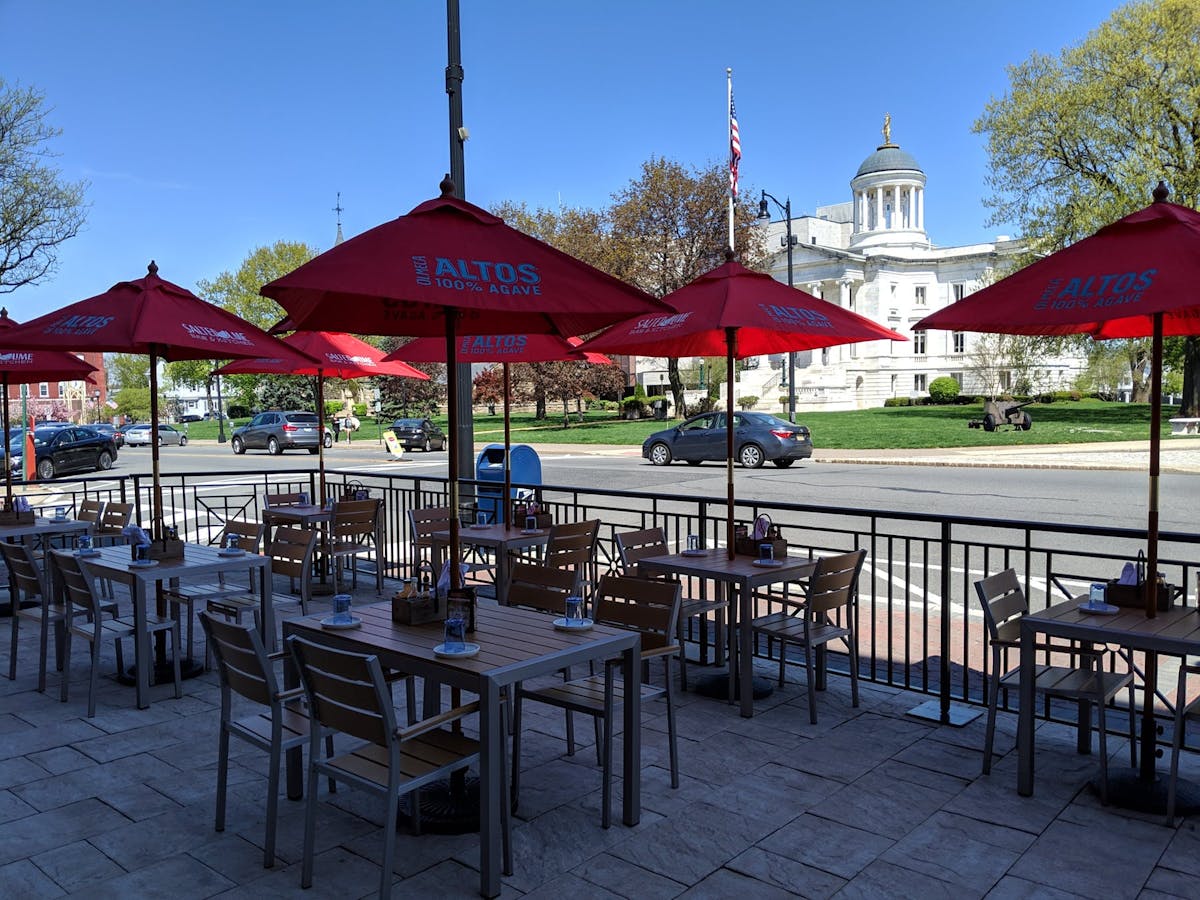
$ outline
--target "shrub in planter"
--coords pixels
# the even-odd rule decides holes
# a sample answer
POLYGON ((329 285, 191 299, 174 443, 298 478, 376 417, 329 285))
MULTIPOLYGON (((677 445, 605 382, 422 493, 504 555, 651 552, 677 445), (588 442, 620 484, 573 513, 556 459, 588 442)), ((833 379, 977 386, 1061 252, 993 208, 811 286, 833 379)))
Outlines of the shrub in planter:
POLYGON ((749 410, 754 408, 758 403, 760 398, 755 395, 746 395, 738 398, 738 404, 742 410, 749 410))
POLYGON ((941 376, 929 383, 928 390, 930 402, 936 404, 950 404, 955 402, 960 392, 958 382, 949 376, 941 376))

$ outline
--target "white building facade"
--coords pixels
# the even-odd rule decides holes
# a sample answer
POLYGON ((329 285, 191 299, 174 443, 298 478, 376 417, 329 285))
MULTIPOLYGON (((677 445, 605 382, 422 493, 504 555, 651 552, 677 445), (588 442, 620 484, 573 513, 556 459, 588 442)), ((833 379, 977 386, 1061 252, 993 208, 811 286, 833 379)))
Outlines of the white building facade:
MULTIPOLYGON (((793 286, 855 312, 909 337, 910 341, 873 341, 796 354, 796 410, 848 410, 882 406, 889 397, 928 397, 928 384, 940 376, 953 376, 965 393, 985 394, 990 390, 979 374, 975 343, 989 338, 972 332, 912 332, 912 326, 927 315, 966 296, 998 277, 996 272, 1024 249, 1020 242, 1001 237, 990 243, 938 248, 929 241, 925 218, 926 176, 914 158, 890 140, 890 127, 885 125, 885 142, 865 159, 850 182, 851 199, 792 219, 793 286)), ((759 396, 758 409, 779 413, 779 397, 787 394, 787 354, 778 354, 748 361, 736 389, 736 396, 759 396)), ((1075 356, 1043 360, 1036 377, 1037 390, 1070 390, 1085 361, 1075 356)), ((786 222, 765 224, 768 248, 775 250, 768 271, 780 282, 787 283, 786 222)), ((1012 389, 1013 372, 992 373, 1000 391, 1012 389)))

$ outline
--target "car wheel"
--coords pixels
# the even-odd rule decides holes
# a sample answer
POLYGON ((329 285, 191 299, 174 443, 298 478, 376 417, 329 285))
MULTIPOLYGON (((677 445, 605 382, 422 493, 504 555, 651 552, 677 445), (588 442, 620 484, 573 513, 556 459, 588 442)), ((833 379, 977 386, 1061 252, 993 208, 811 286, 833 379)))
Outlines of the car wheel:
POLYGON ((47 458, 38 461, 36 468, 38 478, 42 480, 49 480, 53 478, 55 474, 55 468, 52 460, 47 458))
POLYGON ((243 440, 239 437, 234 436, 231 441, 231 448, 234 453, 238 455, 244 454, 246 449, 243 440))
POLYGON ((188 439, 186 436, 181 436, 179 440, 179 446, 182 447, 187 445, 188 439))
POLYGON ((165 445, 165 440, 160 434, 157 440, 157 444, 160 448, 161 447, 165 445))
POLYGON ((423 447, 423 451, 427 453, 432 451, 432 441, 428 438, 426 438, 423 447))
POLYGON ((649 458, 653 465, 658 466, 665 466, 670 464, 672 460, 672 454, 670 449, 665 443, 655 443, 650 449, 649 454, 649 458))
POLYGON ((748 468, 760 468, 765 461, 763 452, 761 448, 754 444, 744 444, 739 453, 739 459, 743 467, 748 468))
POLYGON ((270 455, 281 455, 282 449, 277 439, 273 436, 268 439, 267 446, 267 450, 270 455))
POLYGON ((793 464, 794 460, 790 459, 777 459, 772 461, 775 466, 781 468, 785 468, 789 467, 793 464))
POLYGON ((701 460, 686 460, 686 463, 690 466, 698 466, 701 464, 701 460))
POLYGON ((107 451, 103 451, 98 455, 97 466, 97 471, 106 471, 111 469, 113 464, 113 458, 107 451))
POLYGON ((983 427, 986 432, 993 432, 996 428, 996 419, 994 415, 989 413, 984 416, 983 427))
POLYGON ((331 434, 325 434, 323 438, 323 443, 325 448, 330 448, 333 443, 333 439, 331 434))

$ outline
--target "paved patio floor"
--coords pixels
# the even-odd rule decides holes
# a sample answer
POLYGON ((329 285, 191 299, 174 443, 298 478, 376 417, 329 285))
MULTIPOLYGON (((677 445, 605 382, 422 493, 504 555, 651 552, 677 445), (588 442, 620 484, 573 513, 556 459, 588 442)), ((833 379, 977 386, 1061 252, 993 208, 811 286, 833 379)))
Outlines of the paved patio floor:
MULTIPOLYGON (((754 719, 744 719, 728 704, 689 693, 679 697, 680 788, 670 788, 664 704, 652 701, 644 711, 642 822, 633 830, 620 825, 620 783, 614 784, 615 825, 600 828, 600 777, 588 722, 577 722, 578 752, 566 756, 562 712, 527 705, 520 807, 514 822, 515 872, 504 880, 503 896, 546 898, 788 897, 1195 897, 1200 895, 1200 840, 1193 819, 1169 829, 1153 818, 1102 807, 1086 784, 1096 771, 1095 756, 1078 756, 1070 728, 1045 722, 1039 729, 1035 797, 1015 794, 1015 716, 1001 714, 993 772, 980 776, 983 718, 964 728, 939 727, 906 715, 924 696, 864 684, 859 709, 850 707, 848 684, 835 676, 818 700, 819 725, 810 725, 802 667, 793 668, 785 689, 758 703, 754 719)), ((262 868, 266 755, 234 741, 227 829, 217 834, 213 821, 219 703, 215 672, 185 682, 183 700, 174 700, 170 685, 155 687, 152 708, 136 711, 132 689, 116 684, 111 646, 105 656, 97 716, 86 718, 88 660, 77 643, 70 702, 60 704, 53 666, 46 694, 36 692, 37 636, 25 627, 15 682, 0 677, 0 897, 194 897, 298 897, 304 804, 281 800, 277 866, 262 868)), ((330 798, 322 787, 314 885, 303 897, 373 897, 379 878, 381 803, 344 786, 330 798)), ((478 886, 478 836, 398 836, 394 888, 397 896, 475 897, 478 886)), ((1110 740, 1113 766, 1129 765, 1127 742, 1110 740)), ((1193 753, 1184 762, 1184 772, 1200 780, 1200 762, 1193 753)), ((359 602, 375 600, 373 591, 361 590, 359 602)))

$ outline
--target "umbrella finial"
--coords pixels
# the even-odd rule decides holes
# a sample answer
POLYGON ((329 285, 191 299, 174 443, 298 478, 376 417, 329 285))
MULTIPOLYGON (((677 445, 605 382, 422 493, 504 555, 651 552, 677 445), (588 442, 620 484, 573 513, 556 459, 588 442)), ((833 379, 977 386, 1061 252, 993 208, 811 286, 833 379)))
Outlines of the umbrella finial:
POLYGON ((450 198, 455 196, 455 186, 454 182, 451 178, 449 173, 446 173, 439 186, 442 198, 450 198))
POLYGON ((151 260, 147 268, 148 275, 157 275, 158 269, 155 261, 151 260))
POLYGON ((1154 202, 1166 202, 1170 195, 1170 191, 1164 180, 1160 180, 1154 189, 1152 195, 1154 202))
POLYGON ((736 257, 734 249, 731 247, 726 247, 724 251, 724 258, 726 263, 734 262, 736 257))

